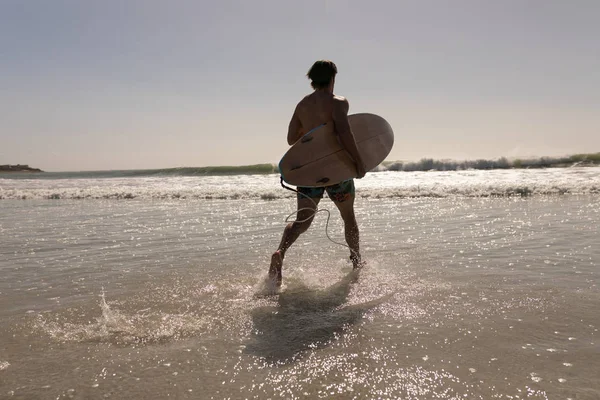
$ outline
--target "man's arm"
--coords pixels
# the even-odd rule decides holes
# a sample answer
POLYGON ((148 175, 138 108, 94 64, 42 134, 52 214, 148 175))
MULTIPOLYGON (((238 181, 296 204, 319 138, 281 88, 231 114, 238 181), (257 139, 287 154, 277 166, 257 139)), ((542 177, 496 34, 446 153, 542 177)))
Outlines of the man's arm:
POLYGON ((297 114, 297 110, 296 108, 289 124, 288 131, 287 141, 290 146, 294 144, 303 134, 302 125, 299 118, 297 114))
POLYGON ((356 164, 358 178, 362 178, 366 172, 364 163, 359 153, 353 133, 348 119, 349 103, 346 98, 336 97, 334 99, 332 116, 336 131, 344 148, 349 154, 356 164))

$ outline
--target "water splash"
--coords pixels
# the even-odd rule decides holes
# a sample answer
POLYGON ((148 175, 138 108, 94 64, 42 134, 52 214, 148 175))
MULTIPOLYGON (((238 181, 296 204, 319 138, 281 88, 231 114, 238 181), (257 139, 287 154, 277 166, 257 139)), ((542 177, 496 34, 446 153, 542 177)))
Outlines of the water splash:
POLYGON ((209 324, 203 318, 192 312, 173 314, 157 312, 149 308, 128 313, 112 307, 107 303, 104 289, 102 289, 99 305, 102 314, 92 323, 77 323, 69 322, 74 318, 70 316, 58 317, 51 321, 40 315, 35 325, 56 340, 64 342, 103 342, 121 345, 144 344, 158 343, 177 340, 204 332, 209 324))

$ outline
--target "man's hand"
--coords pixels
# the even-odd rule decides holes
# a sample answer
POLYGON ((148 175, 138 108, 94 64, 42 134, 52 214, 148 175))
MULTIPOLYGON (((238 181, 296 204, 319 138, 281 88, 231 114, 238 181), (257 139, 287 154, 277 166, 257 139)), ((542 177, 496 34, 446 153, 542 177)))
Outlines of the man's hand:
POLYGON ((357 178, 360 179, 364 177, 366 173, 367 172, 363 163, 362 162, 358 162, 356 163, 357 173, 357 178))

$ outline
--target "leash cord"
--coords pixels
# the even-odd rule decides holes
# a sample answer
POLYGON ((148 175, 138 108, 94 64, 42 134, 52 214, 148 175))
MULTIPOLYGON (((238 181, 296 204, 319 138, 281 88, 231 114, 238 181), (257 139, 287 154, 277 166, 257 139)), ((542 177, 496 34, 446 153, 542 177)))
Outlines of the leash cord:
POLYGON ((331 215, 331 213, 327 208, 319 209, 317 203, 311 198, 305 194, 297 190, 287 186, 284 183, 283 177, 280 177, 280 182, 282 187, 286 189, 294 192, 310 200, 314 204, 314 208, 307 207, 301 208, 294 212, 288 215, 285 219, 285 223, 291 222, 290 218, 295 215, 301 211, 308 210, 312 211, 312 214, 306 218, 302 220, 296 220, 293 222, 301 223, 309 220, 313 218, 317 213, 322 212, 327 212, 327 217, 325 229, 325 232, 328 239, 335 244, 346 247, 346 248, 351 249, 347 244, 335 241, 330 236, 328 232, 328 227, 331 215))

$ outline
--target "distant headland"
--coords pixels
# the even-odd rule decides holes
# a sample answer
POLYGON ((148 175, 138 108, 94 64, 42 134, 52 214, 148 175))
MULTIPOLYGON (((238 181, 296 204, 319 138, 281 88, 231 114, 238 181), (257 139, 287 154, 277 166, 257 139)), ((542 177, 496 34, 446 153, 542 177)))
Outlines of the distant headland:
POLYGON ((27 165, 22 165, 19 164, 15 165, 0 165, 0 173, 21 172, 43 172, 43 171, 37 168, 32 168, 27 165))

